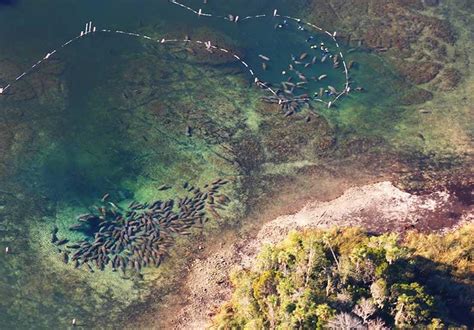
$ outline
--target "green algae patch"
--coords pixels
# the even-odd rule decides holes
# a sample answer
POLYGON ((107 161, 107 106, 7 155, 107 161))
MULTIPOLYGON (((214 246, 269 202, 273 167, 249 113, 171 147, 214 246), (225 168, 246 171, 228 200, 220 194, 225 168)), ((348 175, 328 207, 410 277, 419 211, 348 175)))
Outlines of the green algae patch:
MULTIPOLYGON (((33 157, 35 166, 24 177, 32 177, 44 190, 45 198, 54 199, 54 214, 41 218, 29 217, 29 237, 33 243, 26 249, 35 255, 35 263, 30 265, 45 275, 35 280, 24 279, 29 284, 23 289, 48 296, 54 291, 53 301, 45 299, 41 304, 49 316, 41 320, 43 326, 54 327, 56 321, 66 326, 74 317, 85 326, 103 324, 120 319, 124 310, 147 300, 153 287, 169 290, 165 284, 173 285, 173 273, 188 259, 180 253, 204 230, 191 230, 191 238, 179 238, 170 256, 158 270, 145 270, 143 279, 132 274, 124 276, 110 270, 90 272, 86 269, 74 269, 72 264, 64 265, 63 256, 51 242, 51 229, 57 224, 59 239, 67 238, 71 241, 84 238, 82 234, 69 230, 78 215, 89 212, 103 194, 108 193, 119 199, 118 204, 124 206, 132 200, 147 201, 185 196, 184 181, 196 186, 202 186, 221 177, 232 179, 232 185, 224 192, 233 199, 227 210, 219 211, 220 217, 205 225, 204 232, 213 232, 237 219, 241 215, 240 194, 235 191, 240 188, 238 164, 234 160, 235 156, 221 147, 240 131, 248 129, 245 107, 250 108, 243 96, 249 92, 245 89, 234 88, 232 93, 216 88, 215 76, 220 70, 215 68, 207 79, 204 71, 187 66, 183 74, 201 78, 196 90, 189 91, 203 97, 199 104, 187 98, 177 99, 182 87, 189 88, 191 79, 184 78, 177 80, 176 88, 164 97, 154 98, 149 90, 119 98, 106 98, 110 91, 107 86, 95 90, 80 108, 42 129, 44 137, 36 142, 42 150, 33 157), (194 129, 192 136, 186 136, 183 124, 179 122, 186 115, 194 129), (73 127, 59 138, 57 128, 67 124, 73 127), (216 95, 211 95, 202 87, 212 89, 216 95), (225 95, 231 102, 223 102, 221 95, 225 95), (161 185, 168 185, 171 189, 161 190, 161 185), (221 125, 234 132, 230 135, 221 125), (61 308, 54 307, 59 303, 63 304, 61 308), (187 80, 184 87, 178 85, 187 80), (129 104, 123 106, 123 99, 129 104)), ((34 307, 36 299, 22 321, 41 318, 34 307)), ((233 79, 232 86, 239 86, 241 79, 233 79)), ((116 89, 116 80, 110 82, 116 89)), ((123 86, 127 92, 133 88, 123 86)))
POLYGON ((299 169, 316 165, 316 163, 314 163, 307 161, 300 161, 298 162, 294 162, 290 163, 290 162, 279 164, 271 164, 273 163, 265 164, 261 167, 264 174, 265 175, 287 175, 295 172, 299 169))
POLYGON ((323 112, 328 118, 333 119, 336 124, 343 131, 353 132, 357 135, 364 136, 375 136, 384 137, 389 135, 394 125, 398 120, 402 112, 398 99, 412 87, 406 86, 403 82, 380 57, 372 54, 361 52, 356 52, 348 55, 349 60, 357 61, 357 67, 352 70, 351 74, 355 82, 353 88, 360 86, 365 90, 360 93, 354 92, 345 97, 339 108, 335 109, 324 109, 323 112))
POLYGON ((474 89, 474 82, 471 75, 455 91, 445 92, 438 92, 433 100, 422 105, 407 108, 403 120, 396 127, 396 132, 394 136, 394 141, 400 149, 417 146, 419 150, 426 154, 433 153, 442 155, 444 154, 463 155, 471 152, 472 148, 469 141, 470 132, 472 131, 472 113, 471 109, 472 99, 471 93, 474 89))
MULTIPOLYGON (((109 270, 91 273, 86 268, 76 269, 70 264, 65 266, 61 254, 57 252, 57 248, 51 242, 51 223, 57 223, 60 229, 73 223, 70 217, 73 211, 64 213, 36 228, 31 228, 30 238, 35 242, 31 247, 37 254, 41 264, 39 267, 43 268, 44 275, 49 274, 48 276, 37 276, 36 280, 31 282, 29 286, 32 290, 37 290, 44 293, 45 290, 53 290, 57 292, 57 299, 63 299, 63 307, 57 312, 65 324, 69 323, 72 318, 76 318, 84 323, 99 324, 105 321, 117 318, 125 307, 145 297, 146 293, 145 288, 140 286, 137 282, 109 270), (107 313, 97 311, 98 306, 108 306, 107 313), (69 289, 66 291, 56 291, 60 287, 69 289), (56 280, 52 282, 50 276, 54 276, 56 280)), ((43 301, 44 306, 55 305, 51 302, 43 301)), ((74 236, 68 233, 67 237, 72 239, 74 236)), ((37 315, 29 315, 32 317, 37 315)))

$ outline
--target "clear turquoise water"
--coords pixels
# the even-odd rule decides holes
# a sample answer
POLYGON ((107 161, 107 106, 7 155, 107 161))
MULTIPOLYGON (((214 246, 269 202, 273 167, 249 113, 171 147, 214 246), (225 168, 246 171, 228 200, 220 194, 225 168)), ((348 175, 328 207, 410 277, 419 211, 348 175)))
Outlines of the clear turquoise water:
MULTIPOLYGON (((0 99, 1 121, 18 133, 9 149, 12 156, 6 160, 8 175, 2 176, 0 226, 0 244, 3 250, 8 245, 13 251, 10 255, 0 254, 0 328, 63 328, 75 317, 86 326, 115 326, 124 308, 146 296, 146 286, 142 283, 105 276, 97 280, 52 262, 44 255, 55 252, 48 245, 48 233, 54 222, 62 229, 71 224, 73 215, 85 210, 107 191, 123 198, 152 199, 157 192, 142 182, 156 181, 155 187, 163 182, 161 177, 174 180, 173 175, 203 183, 219 175, 233 175, 231 168, 211 162, 208 140, 188 142, 182 133, 185 123, 194 120, 175 104, 195 105, 202 111, 209 111, 210 119, 227 130, 249 135, 250 127, 238 128, 248 119, 243 111, 232 117, 215 116, 206 106, 213 103, 206 98, 218 97, 237 104, 237 110, 259 97, 248 74, 239 75, 239 84, 222 76, 226 70, 240 70, 242 66, 232 63, 216 67, 183 63, 141 40, 115 35, 98 34, 90 38, 81 40, 56 55, 60 63, 57 76, 50 73, 54 68, 46 65, 17 85, 16 94, 37 88, 38 81, 50 81, 55 87, 38 97, 26 100, 0 99), (123 98, 123 92, 132 93, 136 89, 142 91, 148 107, 154 101, 162 101, 167 109, 151 120, 138 104, 123 98), (157 67, 167 74, 152 76, 146 74, 157 67), (195 81, 181 82, 182 77, 197 77, 195 81)), ((281 70, 288 64, 290 54, 298 55, 307 49, 306 36, 293 30, 275 32, 271 19, 237 25, 220 20, 199 18, 163 0, 119 1, 22 0, 11 6, 0 5, 0 60, 8 60, 10 64, 2 64, 5 75, 0 74, 2 81, 9 81, 45 54, 78 33, 86 21, 93 20, 99 27, 147 33, 155 36, 192 34, 206 28, 231 47, 244 54, 244 58, 265 79, 278 84, 281 70), (272 58, 271 70, 263 72, 257 54, 264 54, 272 58)), ((387 77, 374 79, 373 73, 380 73, 382 65, 375 67, 365 72, 354 73, 354 77, 373 93, 351 96, 342 102, 337 112, 320 109, 335 120, 352 104, 364 104, 375 108, 384 104, 376 94, 386 92, 385 84, 387 77)), ((291 1, 243 1, 210 2, 207 11, 248 15, 273 12, 273 7, 292 15, 298 10, 291 1)), ((372 132, 386 129, 376 118, 370 118, 365 129, 372 132)), ((342 74, 331 74, 325 84, 343 86, 342 74)), ((315 75, 326 73, 331 68, 328 64, 316 70, 315 75)), ((377 63, 377 60, 355 53, 368 63, 377 63)), ((198 8, 200 1, 186 2, 198 8)), ((387 91, 385 103, 392 97, 387 91)), ((395 110, 387 118, 398 116, 395 110)))

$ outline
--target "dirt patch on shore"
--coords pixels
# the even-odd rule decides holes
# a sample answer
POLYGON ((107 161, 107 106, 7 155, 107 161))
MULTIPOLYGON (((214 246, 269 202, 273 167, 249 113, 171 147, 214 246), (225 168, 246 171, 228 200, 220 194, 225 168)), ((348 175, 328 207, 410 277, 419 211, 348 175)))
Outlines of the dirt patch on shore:
POLYGON ((229 273, 234 269, 251 267, 256 256, 263 244, 280 242, 291 230, 298 230, 336 226, 361 226, 372 232, 397 231, 402 232, 409 229, 426 230, 441 230, 454 227, 462 221, 473 221, 472 206, 468 207, 459 202, 457 198, 446 191, 439 191, 423 196, 413 195, 400 190, 387 181, 347 189, 341 196, 329 201, 316 200, 308 203, 300 211, 279 217, 263 225, 256 235, 241 233, 237 236, 232 230, 225 233, 208 248, 198 247, 203 251, 189 267, 189 272, 180 291, 181 301, 173 301, 163 308, 164 319, 148 320, 146 327, 182 329, 204 329, 222 303, 230 298, 232 288, 229 279, 229 273))

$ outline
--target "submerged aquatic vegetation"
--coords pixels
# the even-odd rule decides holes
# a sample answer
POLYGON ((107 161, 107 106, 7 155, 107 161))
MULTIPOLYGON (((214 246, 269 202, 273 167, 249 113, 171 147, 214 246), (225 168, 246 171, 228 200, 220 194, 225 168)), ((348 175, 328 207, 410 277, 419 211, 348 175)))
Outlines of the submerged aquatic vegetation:
MULTIPOLYGON (((91 205, 103 191, 126 191, 138 201, 156 199, 157 190, 153 183, 159 178, 175 186, 174 178, 181 176, 203 187, 217 173, 270 189, 275 182, 294 179, 326 155, 337 161, 336 148, 356 154, 362 153, 350 145, 352 138, 374 136, 388 139, 399 131, 400 140, 406 141, 408 135, 404 129, 397 129, 405 115, 393 102, 406 88, 404 81, 396 81, 365 52, 352 52, 348 57, 351 76, 369 92, 345 96, 340 107, 317 109, 323 116, 305 114, 306 125, 301 117, 308 104, 297 100, 298 95, 317 93, 328 102, 334 90, 342 92, 343 80, 342 63, 339 57, 324 56, 325 49, 307 49, 327 40, 311 39, 296 26, 283 25, 283 19, 270 19, 283 26, 275 30, 266 20, 253 26, 235 18, 222 24, 188 15, 164 2, 149 2, 147 11, 135 4, 122 4, 114 10, 97 10, 101 5, 108 9, 110 0, 97 4, 78 3, 73 15, 59 1, 49 0, 40 4, 28 3, 19 11, 2 11, 0 23, 8 33, 2 34, 3 57, 0 61, 2 87, 19 75, 35 56, 78 33, 84 19, 94 16, 99 26, 117 27, 152 36, 182 39, 187 32, 192 40, 212 40, 212 44, 234 51, 267 81, 282 89, 279 95, 296 93, 294 102, 282 107, 287 118, 275 107, 258 102, 263 91, 249 86, 254 83, 238 61, 219 58, 206 47, 180 46, 179 58, 173 47, 145 41, 140 45, 133 39, 95 34, 93 38, 83 39, 56 58, 48 58, 49 63, 19 82, 2 101, 2 139, 0 173, 7 173, 3 188, 14 191, 16 212, 12 201, 1 205, 1 229, 9 233, 2 238, 12 249, 0 268, 3 301, 0 305, 2 325, 54 327, 70 324, 70 316, 91 320, 96 325, 118 320, 116 312, 139 298, 126 291, 143 283, 120 278, 120 272, 89 273, 61 264, 81 248, 60 247, 63 255, 58 259, 49 240, 49 231, 54 221, 59 227, 60 238, 56 241, 85 239, 94 245, 94 235, 102 229, 100 236, 112 235, 126 227, 125 223, 114 224, 112 211, 125 217, 129 207, 117 210, 108 203, 105 210, 89 212, 92 216, 76 230, 64 235, 78 208, 91 205), (50 8, 68 18, 68 24, 51 16, 50 8), (46 283, 30 269, 36 270, 52 280, 46 283), (264 66, 258 55, 262 51, 270 61, 264 66), (273 47, 275 33, 285 42, 273 47), (147 52, 147 47, 158 47, 160 53, 147 52), (257 47, 262 41, 268 42, 268 50, 257 47), (37 29, 47 19, 49 29, 37 29), (97 221, 105 213, 107 221, 97 221), (264 23, 269 30, 259 29, 264 23), (6 161, 14 155, 15 162, 6 161)), ((281 13, 295 14, 281 1, 261 1, 210 2, 207 6, 227 13, 270 13, 276 6, 281 13)), ((254 200, 248 198, 250 188, 237 185, 231 188, 240 203, 225 222, 236 222, 254 200)), ((102 257, 96 267, 123 266, 126 247, 123 252, 114 253, 90 251, 102 257)), ((311 22, 336 29, 345 22, 307 19, 311 22)), ((446 147, 423 131, 423 145, 431 141, 441 149, 446 147)), ((174 191, 162 189, 160 200, 174 199, 174 191)), ((181 249, 169 263, 185 263, 181 249)), ((144 259, 131 243, 140 268, 144 259)), ((318 8, 317 13, 334 16, 331 9, 318 8)), ((307 10, 308 1, 289 4, 307 10)), ((317 311, 322 315, 330 314, 330 310, 323 305, 317 311)), ((418 123, 406 121, 407 126, 418 131, 418 123)), ((263 195, 267 192, 255 189, 251 194, 263 195)), ((148 207, 137 216, 146 218, 148 207)), ((224 225, 210 222, 206 228, 224 225)), ((196 5, 202 1, 182 1, 196 5)), ((341 3, 339 7, 355 9, 341 3)), ((172 282, 160 281, 166 287, 172 282)))

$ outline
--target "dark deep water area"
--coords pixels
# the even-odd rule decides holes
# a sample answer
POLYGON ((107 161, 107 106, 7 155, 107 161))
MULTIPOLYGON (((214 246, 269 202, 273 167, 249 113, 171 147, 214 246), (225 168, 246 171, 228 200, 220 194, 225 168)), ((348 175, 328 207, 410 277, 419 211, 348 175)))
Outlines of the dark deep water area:
MULTIPOLYGON (((106 192, 116 204, 124 208, 133 200, 143 202, 187 196, 183 181, 202 187, 219 178, 231 179, 226 192, 233 200, 223 216, 224 220, 237 221, 244 210, 243 182, 263 168, 262 163, 280 165, 279 169, 290 170, 294 164, 310 162, 329 150, 315 151, 327 138, 337 144, 341 136, 354 134, 382 140, 393 135, 393 123, 398 123, 405 110, 398 107, 397 99, 410 88, 376 55, 359 50, 349 52, 346 59, 358 62, 351 74, 355 86, 363 86, 368 92, 343 97, 332 109, 316 102, 312 111, 321 113, 325 125, 313 121, 315 143, 298 154, 283 155, 273 151, 272 142, 285 139, 280 135, 269 135, 268 123, 283 116, 276 107, 274 115, 261 110, 260 96, 267 95, 253 84, 252 76, 235 59, 211 54, 202 49, 185 50, 187 45, 163 46, 156 42, 118 34, 97 33, 81 39, 62 49, 0 96, 0 329, 66 328, 74 317, 85 327, 115 327, 128 307, 147 299, 148 286, 161 278, 160 270, 146 269, 144 278, 132 271, 124 275, 110 270, 90 272, 64 263, 51 241, 51 230, 57 225, 59 237, 71 240, 91 239, 83 233, 68 230, 80 213, 91 212, 106 192), (187 126, 192 128, 192 137, 187 136, 187 126), (246 152, 239 147, 252 145, 246 152), (171 189, 159 189, 165 183, 171 189)), ((279 31, 273 27, 283 20, 270 17, 246 21, 237 24, 216 18, 199 17, 165 0, 83 0, 20 0, 0 2, 0 86, 4 86, 52 50, 79 34, 87 22, 92 21, 100 29, 120 30, 148 35, 159 40, 164 37, 211 40, 240 55, 262 79, 277 86, 293 55, 298 57, 309 49, 308 36, 335 49, 331 37, 316 31, 299 31, 297 23, 279 31), (260 53, 271 58, 267 70, 263 70, 260 53)), ((261 0, 210 1, 205 7, 200 0, 187 1, 187 5, 220 15, 271 15, 276 7, 282 14, 302 16, 305 1, 261 0)), ((328 75, 325 81, 311 81, 305 93, 312 94, 331 85, 340 91, 346 82, 342 70, 333 68, 331 60, 311 69, 310 76, 328 75)), ((215 231, 219 224, 211 220, 208 226, 215 231)), ((341 51, 347 52, 350 47, 341 42, 341 51)), ((172 272, 172 259, 165 271, 172 272)), ((291 134, 301 134, 297 126, 291 134)))

